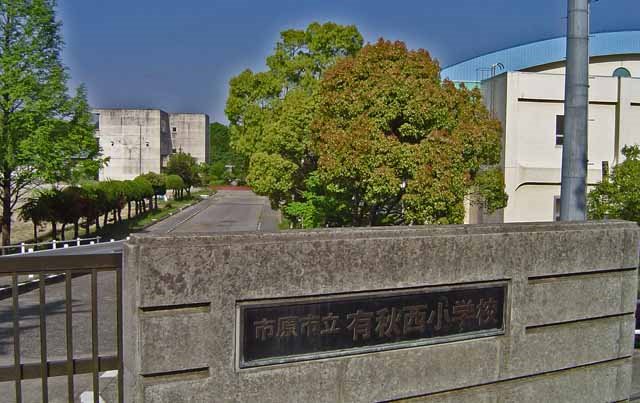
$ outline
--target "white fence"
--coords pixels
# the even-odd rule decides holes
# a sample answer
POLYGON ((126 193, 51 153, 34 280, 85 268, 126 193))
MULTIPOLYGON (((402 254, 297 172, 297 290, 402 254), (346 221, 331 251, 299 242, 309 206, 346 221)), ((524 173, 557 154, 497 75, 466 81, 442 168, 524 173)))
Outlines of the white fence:
MULTIPOLYGON (((0 247, 0 255, 20 254, 31 253, 35 251, 82 246, 97 244, 101 242, 102 238, 99 236, 91 238, 79 238, 68 240, 53 240, 48 242, 34 243, 22 243, 15 245, 4 246, 0 247)), ((114 242, 114 239, 110 239, 109 242, 114 242)))

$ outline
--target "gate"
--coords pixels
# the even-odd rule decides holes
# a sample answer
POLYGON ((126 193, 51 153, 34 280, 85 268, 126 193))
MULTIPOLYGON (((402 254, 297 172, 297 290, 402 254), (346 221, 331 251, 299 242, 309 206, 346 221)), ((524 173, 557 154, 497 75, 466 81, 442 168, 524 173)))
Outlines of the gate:
MULTIPOLYGON (((100 372, 117 370, 117 400, 123 403, 122 336, 122 256, 119 252, 110 254, 43 256, 19 256, 0 259, 0 279, 6 287, 0 291, 0 299, 6 304, 10 303, 12 325, 7 319, 3 325, 9 325, 12 330, 13 356, 13 365, 0 365, 0 382, 14 382, 16 403, 24 400, 23 380, 40 379, 42 402, 49 402, 49 378, 66 376, 66 387, 69 402, 73 402, 75 393, 74 375, 91 374, 92 380, 93 401, 99 403, 100 372), (107 277, 115 277, 115 336, 116 352, 108 355, 101 355, 99 350, 98 313, 98 278, 100 273, 111 273, 107 277), (33 311, 38 317, 40 353, 40 362, 27 362, 21 357, 20 294, 27 296, 29 292, 35 301, 33 311), (74 353, 74 332, 74 292, 86 294, 90 289, 90 339, 91 351, 85 356, 74 353), (56 306, 64 307, 64 329, 52 334, 47 335, 47 287, 57 287, 56 306), (66 359, 49 359, 46 346, 61 341, 63 335, 58 333, 64 333, 64 346, 59 348, 66 350, 66 359), (87 279, 89 283, 79 290, 77 282, 87 283, 87 279)), ((77 327, 86 323, 76 323, 77 327)), ((5 310, 9 311, 8 305, 5 310)))

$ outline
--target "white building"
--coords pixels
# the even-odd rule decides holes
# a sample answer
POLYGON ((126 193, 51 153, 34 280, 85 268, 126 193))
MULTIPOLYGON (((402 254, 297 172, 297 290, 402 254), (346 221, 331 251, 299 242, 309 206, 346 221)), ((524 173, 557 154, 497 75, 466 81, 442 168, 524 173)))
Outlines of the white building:
MULTIPOLYGON (((505 174, 505 185, 509 200, 505 209, 488 216, 474 208, 469 209, 467 222, 500 222, 551 221, 559 217, 559 205, 564 114, 564 77, 565 38, 556 38, 495 52, 443 69, 442 76, 472 86, 480 86, 487 107, 503 124, 503 148, 501 164, 505 174)), ((640 144, 640 31, 626 31, 592 35, 589 85, 588 184, 593 185, 602 180, 602 173, 622 160, 621 150, 625 145, 640 144)))
POLYGON ((93 109, 96 126, 96 133, 103 156, 109 158, 108 164, 100 170, 99 180, 111 179, 120 180, 132 179, 141 174, 151 172, 159 173, 166 164, 170 155, 179 151, 191 154, 200 163, 209 161, 209 117, 205 114, 171 114, 158 109, 93 109))
POLYGON ((185 152, 191 154, 199 162, 209 162, 210 138, 210 127, 208 115, 192 113, 169 113, 169 124, 171 131, 172 150, 185 152))

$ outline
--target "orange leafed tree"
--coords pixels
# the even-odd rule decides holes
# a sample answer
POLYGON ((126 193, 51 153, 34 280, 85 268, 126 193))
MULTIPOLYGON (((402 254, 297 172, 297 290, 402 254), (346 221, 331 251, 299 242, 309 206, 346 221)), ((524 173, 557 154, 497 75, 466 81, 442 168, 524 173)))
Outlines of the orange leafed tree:
POLYGON ((320 83, 318 105, 312 125, 312 148, 318 159, 317 179, 324 193, 343 214, 341 221, 329 225, 346 225, 433 224, 462 223, 465 212, 465 197, 473 203, 481 203, 489 213, 505 206, 507 200, 502 172, 496 167, 500 160, 501 130, 499 122, 492 117, 484 105, 479 90, 470 90, 440 79, 440 65, 424 50, 408 50, 404 43, 381 40, 376 43, 367 45, 354 56, 342 59, 324 73, 320 83))

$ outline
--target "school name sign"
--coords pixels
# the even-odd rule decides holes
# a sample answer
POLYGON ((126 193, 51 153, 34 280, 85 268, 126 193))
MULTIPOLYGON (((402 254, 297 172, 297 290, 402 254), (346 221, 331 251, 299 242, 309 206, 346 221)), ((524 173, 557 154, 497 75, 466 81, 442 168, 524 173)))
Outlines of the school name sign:
POLYGON ((402 290, 335 296, 246 302, 238 304, 239 316, 239 367, 243 368, 409 347, 504 334, 505 317, 506 283, 493 284, 439 288, 402 290))

